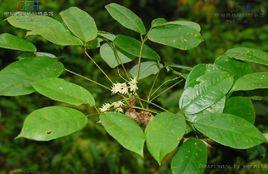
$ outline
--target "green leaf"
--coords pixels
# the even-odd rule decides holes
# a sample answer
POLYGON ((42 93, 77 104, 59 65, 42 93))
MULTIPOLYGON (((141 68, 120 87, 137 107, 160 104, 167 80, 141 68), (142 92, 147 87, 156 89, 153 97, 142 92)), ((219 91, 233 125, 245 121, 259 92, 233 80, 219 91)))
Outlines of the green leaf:
POLYGON ((53 106, 51 107, 47 107, 36 110, 29 114, 25 120, 21 131, 17 138, 25 138, 38 141, 48 141, 69 135, 85 127, 88 121, 86 116, 81 112, 74 109, 60 106, 53 106))
POLYGON ((144 25, 141 19, 133 12, 127 8, 123 6, 116 3, 111 3, 105 6, 106 9, 113 18, 122 25, 127 28, 131 30, 135 31, 139 33, 144 34, 146 33, 146 30, 144 25))
POLYGON ((255 63, 259 64, 268 65, 268 53, 265 52, 261 50, 257 49, 248 48, 244 47, 237 47, 239 48, 235 48, 227 50, 225 54, 230 57, 240 60, 248 62, 255 63))
POLYGON ((34 35, 40 35, 47 40, 55 44, 63 46, 68 45, 82 45, 82 41, 77 38, 71 34, 69 30, 65 28, 63 24, 56 20, 50 17, 41 15, 15 15, 17 16, 12 16, 7 18, 7 20, 12 26, 30 31, 31 32, 27 34, 34 35))
POLYGON ((32 43, 25 40, 16 36, 12 35, 8 33, 2 33, 4 34, 0 34, 0 48, 4 48, 9 49, 22 51, 35 52, 36 52, 36 48, 32 43))
POLYGON ((108 44, 106 43, 100 47, 100 55, 103 60, 112 68, 114 68, 121 64, 127 63, 133 60, 129 58, 124 54, 118 50, 115 50, 108 44), (115 51, 116 51, 116 53, 115 55, 115 51), (116 55, 117 54, 117 57, 116 55))
POLYGON ((190 138, 180 146, 179 149, 175 155, 172 160, 171 165, 172 174, 203 174, 206 166, 208 156, 207 154, 207 150, 206 146, 201 140, 194 138, 190 138))
POLYGON ((236 96, 228 98, 226 105, 224 109, 224 113, 232 114, 233 115, 238 116, 245 119, 246 120, 254 124, 255 118, 255 113, 253 104, 250 98, 249 97, 236 96))
POLYGON ((185 89, 180 99, 180 103, 179 104, 181 109, 187 114, 195 114, 209 107, 224 97, 229 91, 233 84, 233 79, 229 73, 221 71, 208 71, 203 75, 196 80, 200 83, 193 87, 189 87, 185 89))
POLYGON ((151 28, 156 27, 163 24, 167 22, 168 21, 164 18, 158 18, 154 19, 151 23, 151 27, 153 27, 151 28))
POLYGON ((148 124, 145 131, 147 148, 156 161, 157 161, 160 165, 162 160, 167 154, 171 152, 176 148, 184 134, 186 129, 186 124, 183 115, 174 114, 172 113, 164 112, 155 116, 148 124))
MULTIPOLYGON (((142 62, 140 66, 140 69, 139 80, 147 77, 151 75, 156 74, 163 68, 162 64, 158 64, 157 62, 149 61, 147 62, 142 62)), ((138 64, 136 65, 135 66, 131 68, 130 73, 133 78, 137 77, 138 75, 139 66, 138 64)))
MULTIPOLYGON (((114 41, 115 46, 127 53, 132 55, 135 56, 139 57, 140 53, 140 51, 142 43, 139 41, 131 37, 123 35, 117 35, 115 40, 114 41)), ((145 58, 152 60, 160 60, 160 56, 152 49, 149 46, 145 45, 143 47, 142 53, 142 57, 145 58)))
POLYGON ((253 71, 250 65, 244 62, 238 61, 234 59, 232 59, 226 56, 221 56, 217 58, 215 62, 216 66, 217 66, 222 70, 229 72, 232 76, 233 75, 235 80, 239 78, 244 75, 248 74, 253 73, 253 71))
POLYGON ((256 73, 248 74, 241 77, 236 81, 233 87, 232 91, 239 91, 243 90, 243 91, 247 90, 264 89, 268 88, 268 72, 258 72, 256 73))
POLYGON ((201 34, 195 29, 191 27, 183 25, 176 25, 172 24, 170 25, 164 25, 156 27, 150 30, 148 34, 148 38, 152 41, 158 43, 176 48, 183 50, 188 50, 193 48, 199 45, 203 40, 201 34))
POLYGON ((189 74, 186 79, 185 86, 184 88, 193 87, 197 84, 200 83, 196 80, 201 76, 204 75, 207 69, 207 65, 205 64, 199 64, 195 66, 194 66, 190 73, 189 74))
POLYGON ((115 41, 113 40, 117 37, 113 34, 105 31, 98 31, 98 35, 101 37, 106 39, 110 41, 115 41))
POLYGON ((104 127, 107 132, 123 146, 123 147, 140 155, 143 156, 143 149, 145 140, 145 136, 143 131, 137 123, 127 116, 120 113, 112 112, 108 112, 100 115, 100 121, 101 123, 104 127))
POLYGON ((95 105, 95 101, 91 93, 84 88, 80 86, 66 81, 62 79, 56 78, 46 78, 35 82, 33 85, 34 89, 39 93, 45 96, 54 100, 63 102, 74 105, 89 104, 92 106, 95 105))
POLYGON ((246 120, 236 116, 229 114, 212 113, 210 114, 203 114, 198 117, 197 118, 194 124, 195 128, 206 136, 219 143, 223 145, 238 149, 245 149, 253 147, 266 141, 265 140, 260 131, 256 127, 246 120))
POLYGON ((47 57, 34 57, 30 58, 26 58, 12 63, 0 71, 0 95, 5 96, 14 96, 30 94, 30 93, 34 92, 34 90, 32 86, 32 83, 38 80, 49 77, 57 77, 63 72, 64 68, 64 66, 59 62, 55 59, 47 57))
POLYGON ((83 41, 86 42, 93 40, 97 37, 98 30, 97 29, 94 19, 86 12, 76 7, 71 7, 66 10, 65 10, 60 13, 61 17, 66 25, 72 33, 83 41))
POLYGON ((173 24, 185 26, 189 27, 199 32, 201 31, 201 28, 199 24, 191 21, 179 20, 175 20, 177 21, 172 21, 165 23, 168 24, 173 24))

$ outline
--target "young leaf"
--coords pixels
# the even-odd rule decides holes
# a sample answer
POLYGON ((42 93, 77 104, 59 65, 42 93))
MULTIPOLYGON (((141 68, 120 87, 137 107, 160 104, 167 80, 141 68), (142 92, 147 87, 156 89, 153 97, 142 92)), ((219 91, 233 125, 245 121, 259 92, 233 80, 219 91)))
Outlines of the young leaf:
POLYGON ((227 100, 226 105, 224 109, 224 113, 232 114, 236 116, 238 116, 245 119, 246 120, 254 124, 255 118, 255 113, 253 104, 250 98, 249 97, 235 96, 233 97, 231 97, 227 100))
MULTIPOLYGON (((140 66, 140 70, 139 79, 142 79, 154 74, 156 74, 163 68, 162 64, 158 64, 157 62, 149 61, 147 62, 142 62, 140 66)), ((138 75, 139 65, 135 65, 135 66, 131 68, 130 73, 133 78, 137 77, 138 75)))
POLYGON ((187 114, 196 114, 209 107, 224 97, 229 91, 232 86, 233 82, 233 79, 229 73, 221 71, 208 71, 202 76, 196 80, 200 83, 193 87, 189 87, 185 89, 180 99, 180 103, 179 104, 181 109, 187 114))
POLYGON ((63 102, 74 105, 89 104, 92 106, 95 105, 95 101, 91 93, 84 88, 75 84, 66 81, 62 79, 56 78, 47 78, 39 80, 34 83, 33 84, 33 88, 39 93, 45 96, 54 100, 63 102))
POLYGON ((137 32, 141 34, 145 34, 146 32, 145 26, 144 25, 141 19, 133 12, 127 8, 123 6, 116 3, 111 3, 105 6, 106 9, 113 18, 118 22, 125 27, 129 29, 137 32))
POLYGON ((156 27, 149 31, 148 36, 149 39, 154 42, 169 46, 183 50, 188 50, 193 48, 199 45, 203 40, 201 34, 195 29, 191 27, 183 25, 176 25, 173 24, 169 25, 164 25, 156 27))
POLYGON ((230 58, 229 57, 224 55, 217 58, 215 62, 215 65, 219 67, 221 70, 229 72, 233 76, 235 80, 239 78, 244 75, 248 74, 253 73, 253 71, 250 65, 244 62, 240 61, 230 58))
POLYGON ((69 30, 65 28, 63 24, 52 18, 47 16, 41 15, 17 15, 15 16, 11 16, 7 18, 7 21, 13 26, 17 28, 26 29, 24 30, 29 30, 31 35, 40 35, 46 39, 47 40, 55 44, 63 46, 68 45, 82 45, 82 44, 81 40, 80 40, 71 34, 69 30))
POLYGON ((134 152, 142 156, 143 156, 143 149, 145 140, 145 136, 143 131, 138 124, 127 116, 120 113, 112 112, 108 112, 100 115, 100 121, 101 123, 104 127, 106 131, 124 147, 129 150, 134 152))
POLYGON ((66 10, 65 10, 60 13, 61 17, 66 25, 72 33, 83 41, 86 42, 93 40, 97 37, 98 30, 97 29, 94 19, 86 12, 76 7, 71 7, 66 10))
POLYGON ((223 145, 238 149, 245 149, 253 147, 266 141, 265 140, 260 131, 256 127, 246 120, 236 116, 229 114, 211 113, 209 114, 202 114, 195 120, 194 127, 206 136, 219 143, 223 145))
POLYGON ((63 72, 64 68, 62 64, 55 59, 47 57, 30 57, 32 58, 28 58, 22 59, 13 63, 12 63, 0 71, 0 95, 5 96, 14 96, 30 94, 30 93, 34 92, 34 90, 32 86, 32 83, 38 80, 49 77, 57 77, 63 72))
POLYGON ((237 47, 239 48, 235 48, 227 50, 225 54, 230 57, 240 60, 248 62, 255 63, 259 64, 268 65, 268 53, 265 52, 258 49, 255 49, 243 47, 237 47))
POLYGON ((25 120, 21 131, 17 138, 25 138, 38 141, 48 141, 69 135, 85 127, 88 121, 86 116, 81 112, 74 109, 60 106, 53 106, 51 107, 47 107, 36 110, 29 114, 25 120))
POLYGON ((264 89, 268 88, 268 72, 258 72, 256 73, 248 74, 241 77, 236 81, 232 89, 232 91, 239 91, 243 90, 243 91, 247 90, 264 89))
POLYGON ((206 166, 208 156, 207 154, 207 150, 206 146, 201 140, 194 138, 190 138, 180 146, 179 149, 175 155, 172 160, 171 165, 172 174, 203 174, 206 166))
POLYGON ((16 36, 12 35, 8 33, 2 33, 4 34, 0 34, 0 48, 4 48, 9 49, 22 51, 35 52, 36 52, 36 48, 32 43, 25 40, 16 36))
MULTIPOLYGON (((141 43, 141 42, 131 37, 123 35, 117 35, 115 41, 114 39, 114 44, 121 50, 125 51, 127 53, 137 57, 140 55, 141 43)), ((145 58, 152 60, 160 60, 160 56, 152 49, 148 46, 143 44, 142 57, 145 58)))
POLYGON ((186 124, 183 115, 174 114, 172 113, 164 112, 155 116, 155 118, 149 122, 147 126, 145 131, 147 148, 156 161, 157 161, 160 165, 162 160, 165 156, 176 148, 185 132, 186 128, 186 124))
POLYGON ((117 50, 113 50, 113 49, 109 44, 105 43, 100 48, 100 55, 103 60, 112 68, 114 68, 121 64, 127 63, 131 61, 133 60, 129 58, 124 54, 118 50, 117 50), (116 51, 116 55, 115 52, 115 51, 116 51))

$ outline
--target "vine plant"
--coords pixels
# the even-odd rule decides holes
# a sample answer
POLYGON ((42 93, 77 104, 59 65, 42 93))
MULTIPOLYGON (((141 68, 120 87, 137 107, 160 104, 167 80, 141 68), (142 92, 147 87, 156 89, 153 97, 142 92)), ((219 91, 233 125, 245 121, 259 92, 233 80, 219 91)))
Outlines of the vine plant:
MULTIPOLYGON (((153 20, 150 29, 147 31, 142 21, 137 15, 127 8, 115 3, 106 5, 107 12, 118 22, 126 28, 140 34, 139 40, 122 34, 115 35, 102 31, 98 31, 94 19, 86 12, 76 7, 72 7, 60 13, 63 23, 48 16, 17 14, 6 19, 9 24, 17 28, 27 30, 26 36, 33 35, 38 35, 57 45, 64 46, 79 45, 90 60, 103 74, 110 84, 104 84, 65 68, 56 57, 49 53, 39 52, 32 43, 22 38, 6 33, 0 34, 0 48, 29 52, 31 56, 21 57, 0 71, 0 96, 19 96, 37 92, 53 100, 76 106, 86 104, 95 108, 99 115, 99 122, 112 137, 125 148, 143 157, 144 143, 154 159, 161 165, 162 160, 173 151, 174 155, 171 162, 171 170, 173 174, 190 173, 203 173, 207 160, 207 147, 211 141, 237 149, 246 149, 265 142, 264 136, 254 125, 255 116, 252 102, 250 96, 245 96, 243 91, 268 88, 268 72, 252 72, 251 63, 268 65, 268 54, 260 50, 242 47, 235 48, 228 50, 212 64, 199 64, 192 68, 186 78, 181 72, 176 71, 176 77, 164 82, 159 86, 155 86, 159 73, 175 67, 165 65, 156 51, 145 44, 150 41, 182 50, 188 50, 197 46, 203 41, 200 27, 197 23, 181 20, 171 21, 161 18, 153 20), (110 103, 105 103, 101 106, 95 106, 95 100, 89 91, 80 86, 59 78, 64 71, 89 81, 110 92, 117 100, 110 103), (171 88, 185 81, 184 91, 178 100, 180 112, 176 113, 169 112, 169 108, 164 108, 153 101, 171 88), (116 83, 95 60, 94 56, 89 54, 89 45, 93 45, 100 50, 100 57, 112 68, 118 68, 118 75, 122 80, 116 83), (140 80, 154 75, 155 79, 146 96, 139 96, 140 80), (138 62, 135 66, 129 70, 123 65, 132 62, 138 62), (161 91, 164 86, 173 81, 173 85, 161 91)), ((24 122, 21 132, 16 138, 25 138, 37 141, 50 141, 73 133, 85 127, 88 121, 87 115, 71 107, 61 106, 49 106, 34 111, 28 115, 24 122)))

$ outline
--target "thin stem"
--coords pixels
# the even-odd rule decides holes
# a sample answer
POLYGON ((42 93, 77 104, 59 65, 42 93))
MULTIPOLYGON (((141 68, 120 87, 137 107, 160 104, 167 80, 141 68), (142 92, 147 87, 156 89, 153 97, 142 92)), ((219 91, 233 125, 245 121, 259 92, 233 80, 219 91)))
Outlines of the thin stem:
POLYGON ((138 69, 137 80, 139 80, 141 65, 141 59, 143 50, 144 44, 146 40, 146 37, 144 40, 141 35, 141 47, 139 53, 138 65, 138 69))
POLYGON ((148 102, 151 96, 152 91, 154 87, 158 77, 159 73, 158 72, 154 79, 153 83, 150 89, 149 93, 147 97, 148 102))
POLYGON ((113 82, 109 77, 104 71, 95 61, 87 52, 86 50, 85 53, 86 55, 98 68, 106 77, 113 85, 113 82))
POLYGON ((131 108, 133 108, 146 111, 150 112, 155 113, 157 114, 158 112, 152 110, 139 107, 134 106, 131 108))
POLYGON ((146 100, 139 98, 137 99, 141 99, 139 100, 143 101, 158 108, 164 111, 169 112, 169 111, 162 107, 156 104, 146 100))
POLYGON ((170 82, 175 80, 179 79, 179 77, 175 77, 175 78, 167 80, 162 83, 151 95, 152 97, 160 88, 161 90, 161 87, 170 82))
POLYGON ((69 72, 69 73, 77 76, 91 82, 106 89, 110 91, 110 88, 102 84, 98 83, 98 82, 91 79, 82 75, 77 73, 65 68, 65 71, 69 72))
POLYGON ((163 94, 174 87, 175 86, 179 84, 179 83, 183 81, 184 80, 181 80, 177 82, 164 90, 150 100, 151 101, 155 100, 157 98, 161 95, 163 94))

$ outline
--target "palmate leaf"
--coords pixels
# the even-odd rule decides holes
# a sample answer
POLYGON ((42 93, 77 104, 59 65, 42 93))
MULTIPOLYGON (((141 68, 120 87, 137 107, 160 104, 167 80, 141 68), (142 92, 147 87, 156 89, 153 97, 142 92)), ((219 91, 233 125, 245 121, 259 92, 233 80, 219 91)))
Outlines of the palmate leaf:
MULTIPOLYGON (((117 35, 114 41, 115 46, 121 50, 122 50, 127 53, 134 56, 139 57, 141 48, 141 42, 131 37, 123 35, 117 35)), ((146 45, 143 45, 142 54, 142 58, 144 58, 152 60, 160 60, 160 57, 153 49, 146 45)))
POLYGON ((211 113, 206 114, 202 114, 197 117, 194 123, 195 128, 206 136, 215 141, 223 145, 238 149, 245 149, 253 147, 266 141, 265 140, 260 131, 256 127, 246 120, 234 115, 229 114, 211 113))
POLYGON ((172 174, 203 174, 206 166, 208 156, 207 151, 206 145, 200 140, 195 138, 190 138, 180 146, 179 149, 175 155, 172 160, 171 165, 172 174))
POLYGON ((258 49, 249 48, 243 47, 237 47, 239 48, 234 48, 227 50, 225 54, 230 57, 240 60, 248 62, 260 64, 264 65, 268 65, 268 53, 265 52, 258 49))
POLYGON ((36 52, 36 48, 32 43, 25 40, 16 36, 12 35, 8 33, 2 33, 4 34, 0 34, 0 48, 4 48, 14 50, 24 51, 31 52, 36 52))
POLYGON ((64 25, 58 21, 52 18, 47 16, 37 15, 29 15, 31 16, 25 15, 15 15, 17 16, 12 16, 7 18, 7 21, 13 26, 17 28, 26 29, 24 30, 29 30, 29 33, 26 35, 40 35, 47 40, 55 44, 63 46, 70 45, 82 45, 82 41, 76 37, 72 35, 70 31, 64 27, 64 25))
POLYGON ((73 105, 90 104, 91 106, 95 105, 95 101, 91 93, 84 88, 78 85, 71 83, 59 78, 46 78, 35 82, 33 84, 34 89, 39 93, 54 100, 63 102, 68 103, 73 105))
POLYGON ((76 7, 71 7, 66 10, 62 11, 60 14, 64 22, 72 33, 83 41, 86 42, 93 40, 97 37, 98 30, 97 29, 94 19, 86 12, 76 7))
POLYGON ((181 109, 187 114, 194 114, 198 113, 214 104, 224 97, 227 94, 231 88, 233 84, 233 79, 231 75, 229 73, 217 70, 213 71, 210 70, 201 76, 200 76, 197 81, 200 82, 193 87, 189 87, 185 89, 180 99, 180 103, 179 104, 181 109))
POLYGON ((49 77, 57 77, 63 72, 64 68, 63 64, 57 61, 58 60, 54 58, 44 57, 28 57, 30 58, 25 58, 18 61, 12 63, 0 71, 0 95, 5 96, 13 96, 24 95, 29 94, 35 91, 32 86, 32 83, 38 80, 49 77))
POLYGON ((138 154, 143 157, 143 150, 145 139, 145 135, 143 131, 138 124, 127 116, 120 113, 114 112, 108 112, 100 115, 100 122, 108 133, 121 144, 125 148, 138 154))
POLYGON ((160 165, 162 160, 165 156, 176 148, 185 132, 186 128, 186 124, 183 115, 170 113, 166 112, 164 112, 155 116, 154 119, 149 122, 147 126, 145 131, 147 148, 157 162, 158 162, 160 165))
POLYGON ((145 34, 146 32, 145 26, 144 25, 141 19, 133 12, 127 8, 123 6, 116 3, 111 3, 105 6, 106 9, 113 18, 118 22, 125 27, 129 29, 137 32, 141 34, 145 34))
POLYGON ((21 131, 17 138, 25 138, 38 141, 48 141, 69 135, 85 127, 88 121, 86 116, 81 112, 74 109, 60 106, 53 106, 51 107, 47 107, 36 110, 29 114, 25 120, 21 131))

